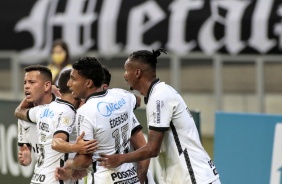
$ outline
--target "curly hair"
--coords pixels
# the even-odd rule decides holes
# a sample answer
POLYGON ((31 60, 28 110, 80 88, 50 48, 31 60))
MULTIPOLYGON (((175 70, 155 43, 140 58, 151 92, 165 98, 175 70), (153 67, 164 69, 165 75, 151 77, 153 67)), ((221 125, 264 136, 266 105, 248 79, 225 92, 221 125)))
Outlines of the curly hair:
POLYGON ((73 69, 77 70, 79 75, 80 75, 92 80, 94 84, 95 87, 99 87, 102 85, 104 78, 104 72, 101 63, 94 57, 84 57, 80 58, 72 64, 73 69))

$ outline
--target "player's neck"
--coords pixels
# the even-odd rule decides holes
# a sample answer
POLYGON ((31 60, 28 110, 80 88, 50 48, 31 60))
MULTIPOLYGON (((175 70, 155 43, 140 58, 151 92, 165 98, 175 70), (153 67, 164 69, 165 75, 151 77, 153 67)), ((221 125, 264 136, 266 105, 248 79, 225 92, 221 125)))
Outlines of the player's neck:
POLYGON ((149 89, 152 83, 156 78, 152 78, 150 79, 145 79, 141 81, 140 80, 140 85, 138 90, 142 96, 143 95, 145 97, 146 97, 149 89))
POLYGON ((43 98, 41 98, 33 104, 35 105, 33 106, 48 104, 52 102, 53 98, 52 93, 50 92, 46 93, 41 97, 43 98))
POLYGON ((87 91, 84 99, 86 99, 86 98, 94 93, 100 92, 104 90, 100 87, 93 87, 89 89, 87 90, 89 91, 87 91))
POLYGON ((66 94, 62 94, 61 99, 68 102, 73 105, 73 106, 77 108, 79 104, 78 101, 79 103, 79 101, 75 99, 71 93, 64 93, 66 94))

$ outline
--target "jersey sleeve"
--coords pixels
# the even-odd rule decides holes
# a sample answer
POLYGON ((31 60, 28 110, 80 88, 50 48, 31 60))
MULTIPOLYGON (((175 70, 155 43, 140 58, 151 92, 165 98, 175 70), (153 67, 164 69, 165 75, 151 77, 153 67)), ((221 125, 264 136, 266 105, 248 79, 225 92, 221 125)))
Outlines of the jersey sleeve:
POLYGON ((160 94, 162 95, 157 95, 151 96, 147 105, 146 111, 148 124, 150 130, 161 131, 166 131, 169 129, 171 120, 172 120, 173 107, 172 98, 169 94, 160 94))
POLYGON ((64 133, 68 136, 72 133, 75 123, 75 112, 71 110, 72 111, 65 111, 61 113, 58 117, 58 123, 56 129, 54 133, 54 135, 58 133, 64 133))
POLYGON ((81 114, 78 110, 76 117, 76 121, 77 127, 78 136, 79 134, 80 136, 83 131, 85 132, 85 136, 82 138, 85 140, 91 140, 95 137, 93 137, 94 133, 93 127, 91 123, 87 117, 86 114, 82 113, 81 114))
POLYGON ((37 113, 40 112, 38 111, 44 107, 42 104, 42 106, 38 106, 31 108, 27 111, 27 118, 29 121, 30 122, 35 123, 36 125, 37 113))
POLYGON ((131 121, 132 125, 131 135, 132 135, 137 131, 141 129, 142 129, 142 127, 138 120, 133 112, 132 113, 132 123, 131 121))
POLYGON ((23 146, 25 144, 28 146, 32 146, 29 143, 28 138, 27 140, 27 135, 25 130, 25 126, 27 130, 29 128, 24 125, 27 123, 22 120, 18 120, 18 146, 23 146))

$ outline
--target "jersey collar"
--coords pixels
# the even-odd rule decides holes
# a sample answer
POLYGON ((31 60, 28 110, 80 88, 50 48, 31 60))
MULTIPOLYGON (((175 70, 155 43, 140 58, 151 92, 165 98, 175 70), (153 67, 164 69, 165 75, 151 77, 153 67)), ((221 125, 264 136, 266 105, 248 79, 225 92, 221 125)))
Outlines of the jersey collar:
POLYGON ((151 93, 151 92, 156 84, 160 82, 160 79, 158 78, 156 78, 151 84, 148 90, 146 98, 145 96, 144 99, 145 104, 147 104, 149 99, 149 97, 151 93))
POLYGON ((102 91, 93 93, 90 95, 85 99, 85 104, 87 101, 88 100, 92 97, 98 97, 105 96, 106 95, 108 91, 106 90, 102 91))
POLYGON ((59 103, 67 105, 74 111, 76 112, 76 110, 74 106, 72 106, 74 105, 69 102, 64 100, 63 100, 59 98, 56 98, 56 102, 59 103))

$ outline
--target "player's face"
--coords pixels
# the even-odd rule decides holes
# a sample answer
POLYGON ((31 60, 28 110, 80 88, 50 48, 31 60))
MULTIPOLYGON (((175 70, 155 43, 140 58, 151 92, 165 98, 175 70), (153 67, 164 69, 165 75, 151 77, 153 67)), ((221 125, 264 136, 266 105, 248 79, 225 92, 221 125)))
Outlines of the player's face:
POLYGON ((136 67, 134 66, 134 62, 133 64, 129 59, 125 62, 124 68, 125 70, 124 74, 124 78, 127 82, 127 83, 131 89, 136 89, 136 67))
POLYGON ((40 71, 31 71, 25 73, 24 82, 24 91, 27 101, 34 104, 41 104, 42 98, 43 100, 45 93, 46 95, 48 90, 47 87, 47 83, 40 74, 40 71))
POLYGON ((79 74, 77 70, 73 69, 72 70, 70 76, 70 78, 67 84, 67 85, 70 89, 71 90, 74 97, 77 98, 84 99, 86 97, 87 79, 79 74))

